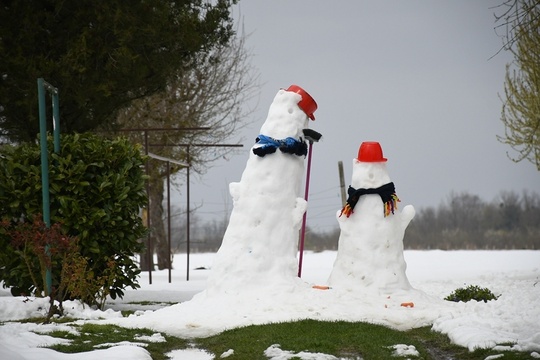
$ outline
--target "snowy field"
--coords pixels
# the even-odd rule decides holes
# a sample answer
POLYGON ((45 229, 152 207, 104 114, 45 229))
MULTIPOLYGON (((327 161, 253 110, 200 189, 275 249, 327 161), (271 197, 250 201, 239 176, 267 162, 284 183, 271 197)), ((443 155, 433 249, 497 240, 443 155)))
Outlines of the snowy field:
MULTIPOLYGON (((125 326, 153 328, 156 332, 188 337, 208 336, 233 327, 307 317, 318 319, 345 319, 369 321, 403 329, 432 324, 434 330, 447 334, 456 343, 467 348, 484 347, 506 349, 512 347, 516 350, 529 352, 532 358, 540 358, 540 251, 405 251, 408 279, 419 294, 413 308, 400 307, 388 299, 360 299, 354 296, 341 296, 339 301, 325 302, 325 297, 332 297, 332 289, 323 291, 310 289, 313 296, 296 301, 291 289, 274 289, 260 298, 256 307, 252 298, 246 298, 246 303, 233 303, 221 298, 220 316, 216 316, 216 310, 204 307, 212 305, 205 299, 192 299, 194 295, 204 290, 208 274, 215 254, 192 254, 190 258, 190 280, 186 282, 186 254, 175 255, 171 283, 168 282, 168 271, 153 272, 151 286, 146 272, 140 279, 141 289, 127 291, 123 300, 109 302, 105 312, 85 308, 74 302, 66 302, 65 307, 69 316, 102 323, 114 323, 125 326), (457 288, 470 285, 486 287, 501 297, 496 301, 459 303, 437 302, 457 288), (146 301, 182 303, 173 306, 155 305, 155 310, 146 310, 128 318, 122 318, 118 310, 142 307, 130 302, 146 301)), ((40 325, 29 323, 6 322, 45 314, 46 302, 40 299, 13 298, 5 288, 0 293, 0 321, 4 322, 0 328, 0 359, 133 359, 150 359, 144 348, 126 344, 82 354, 62 354, 41 347, 62 341, 46 335, 49 331, 63 329, 66 325, 40 325)), ((325 284, 332 269, 337 252, 308 253, 304 256, 302 284, 325 284)), ((174 360, 209 360, 215 356, 194 349, 169 353, 174 360)), ((269 349, 267 357, 275 359, 286 359, 285 350, 269 349)), ((154 336, 159 341, 160 335, 154 336)))

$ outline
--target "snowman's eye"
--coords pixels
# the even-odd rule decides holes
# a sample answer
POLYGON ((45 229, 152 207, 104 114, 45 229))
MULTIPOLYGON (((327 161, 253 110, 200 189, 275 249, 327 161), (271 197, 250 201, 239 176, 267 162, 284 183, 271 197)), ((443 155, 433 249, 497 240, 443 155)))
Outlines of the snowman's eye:
POLYGON ((292 108, 288 108, 288 113, 291 114, 293 113, 294 109, 292 108))

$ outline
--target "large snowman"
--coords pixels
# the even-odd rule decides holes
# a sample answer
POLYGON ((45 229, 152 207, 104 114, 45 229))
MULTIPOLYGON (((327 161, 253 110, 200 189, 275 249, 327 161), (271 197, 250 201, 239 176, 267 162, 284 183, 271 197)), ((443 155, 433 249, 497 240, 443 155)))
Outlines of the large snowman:
POLYGON ((340 231, 337 256, 328 281, 329 286, 337 289, 388 296, 394 293, 412 289, 406 275, 406 264, 403 254, 403 239, 405 230, 415 214, 414 206, 406 205, 400 213, 397 208, 398 199, 394 185, 391 181, 386 166, 387 159, 383 157, 382 148, 378 142, 365 142, 360 145, 357 159, 353 160, 351 185, 348 190, 349 197, 345 206, 337 215, 340 231))
POLYGON ((282 288, 297 282, 298 263, 296 258, 300 225, 307 203, 300 195, 304 170, 304 162, 307 152, 307 144, 303 137, 303 129, 307 128, 310 119, 314 120, 313 112, 317 109, 317 105, 308 93, 296 85, 292 85, 287 89, 278 91, 269 109, 268 115, 250 152, 248 160, 240 181, 229 185, 230 194, 233 200, 233 208, 227 229, 211 269, 207 284, 206 294, 210 296, 224 293, 232 295, 262 287, 271 287, 282 288))

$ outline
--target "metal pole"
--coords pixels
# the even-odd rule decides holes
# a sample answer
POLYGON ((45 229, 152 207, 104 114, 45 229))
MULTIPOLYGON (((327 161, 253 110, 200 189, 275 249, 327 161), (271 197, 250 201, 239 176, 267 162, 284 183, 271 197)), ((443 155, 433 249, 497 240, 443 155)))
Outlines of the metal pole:
POLYGON ((60 150, 60 128, 59 105, 59 97, 58 90, 56 90, 53 94, 52 100, 53 118, 53 126, 54 148, 54 152, 59 154, 60 150))
MULTIPOLYGON (((53 126, 54 140, 54 152, 59 154, 60 147, 59 105, 58 89, 49 84, 42 78, 38 78, 37 82, 38 88, 38 101, 39 109, 40 131, 41 171, 42 169, 42 197, 43 221, 48 229, 51 226, 50 209, 49 174, 47 136, 46 115, 46 90, 52 93, 53 126)), ((52 291, 52 275, 51 268, 47 267, 45 274, 45 289, 46 295, 51 295, 52 291)), ((49 245, 46 245, 45 250, 48 256, 50 256, 49 249, 49 245)))
MULTIPOLYGON (((51 86, 49 90, 53 92, 52 97, 53 124, 53 136, 54 152, 58 154, 60 151, 60 128, 59 105, 59 98, 58 89, 51 86)), ((52 272, 50 266, 46 272, 46 280, 47 286, 50 293, 52 290, 52 272)), ((49 252, 49 248, 47 246, 47 252, 50 256, 49 252)))
POLYGON ((341 195, 342 203, 342 207, 345 206, 346 201, 345 182, 344 177, 343 162, 341 161, 338 162, 338 167, 340 183, 341 195))
POLYGON ((187 208, 186 225, 186 240, 187 244, 186 248, 187 258, 186 281, 189 281, 190 259, 190 148, 188 145, 187 150, 187 161, 188 165, 187 170, 187 176, 186 180, 187 184, 187 193, 186 195, 187 199, 186 210, 187 208))
POLYGON ((171 250, 171 217, 170 194, 170 163, 171 162, 167 161, 167 213, 168 217, 167 221, 168 241, 168 280, 170 284, 172 282, 171 269, 172 271, 171 250))
MULTIPOLYGON (((43 78, 38 78, 37 82, 38 86, 39 119, 40 121, 40 139, 41 161, 42 183, 42 197, 43 221, 48 229, 51 225, 50 216, 49 177, 48 155, 47 138, 45 92, 45 82, 43 78)), ((52 291, 52 275, 50 267, 47 267, 45 277, 45 295, 51 295, 52 291)), ((49 253, 48 245, 45 250, 48 255, 49 253)))
MULTIPOLYGON (((153 257, 153 252, 151 238, 150 234, 148 234, 147 239, 147 256, 149 276, 149 284, 152 284, 152 279, 153 257)), ((148 197, 147 216, 147 228, 150 229, 150 223, 151 225, 150 216, 150 203, 149 182, 146 182, 146 188, 148 197)), ((148 132, 145 128, 144 132, 145 150, 145 154, 147 157, 149 152, 148 149, 148 132)), ((147 159, 145 164, 146 170, 146 174, 149 175, 149 160, 147 159)))
POLYGON ((47 139, 46 116, 45 94, 44 81, 41 77, 38 81, 39 115, 40 123, 40 140, 41 158, 42 180, 43 220, 46 226, 50 228, 50 210, 49 187, 49 171, 48 160, 47 139))

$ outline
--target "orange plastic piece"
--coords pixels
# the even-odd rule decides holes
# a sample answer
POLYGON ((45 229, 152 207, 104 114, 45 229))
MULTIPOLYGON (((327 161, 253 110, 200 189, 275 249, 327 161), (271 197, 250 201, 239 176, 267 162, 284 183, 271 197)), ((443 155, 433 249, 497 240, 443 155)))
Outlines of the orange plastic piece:
POLYGON ((408 307, 412 308, 414 307, 414 303, 412 302, 405 302, 400 304, 402 305, 400 306, 404 307, 408 307))
POLYGON ((322 290, 327 290, 331 288, 329 286, 319 285, 313 285, 312 288, 322 290))

